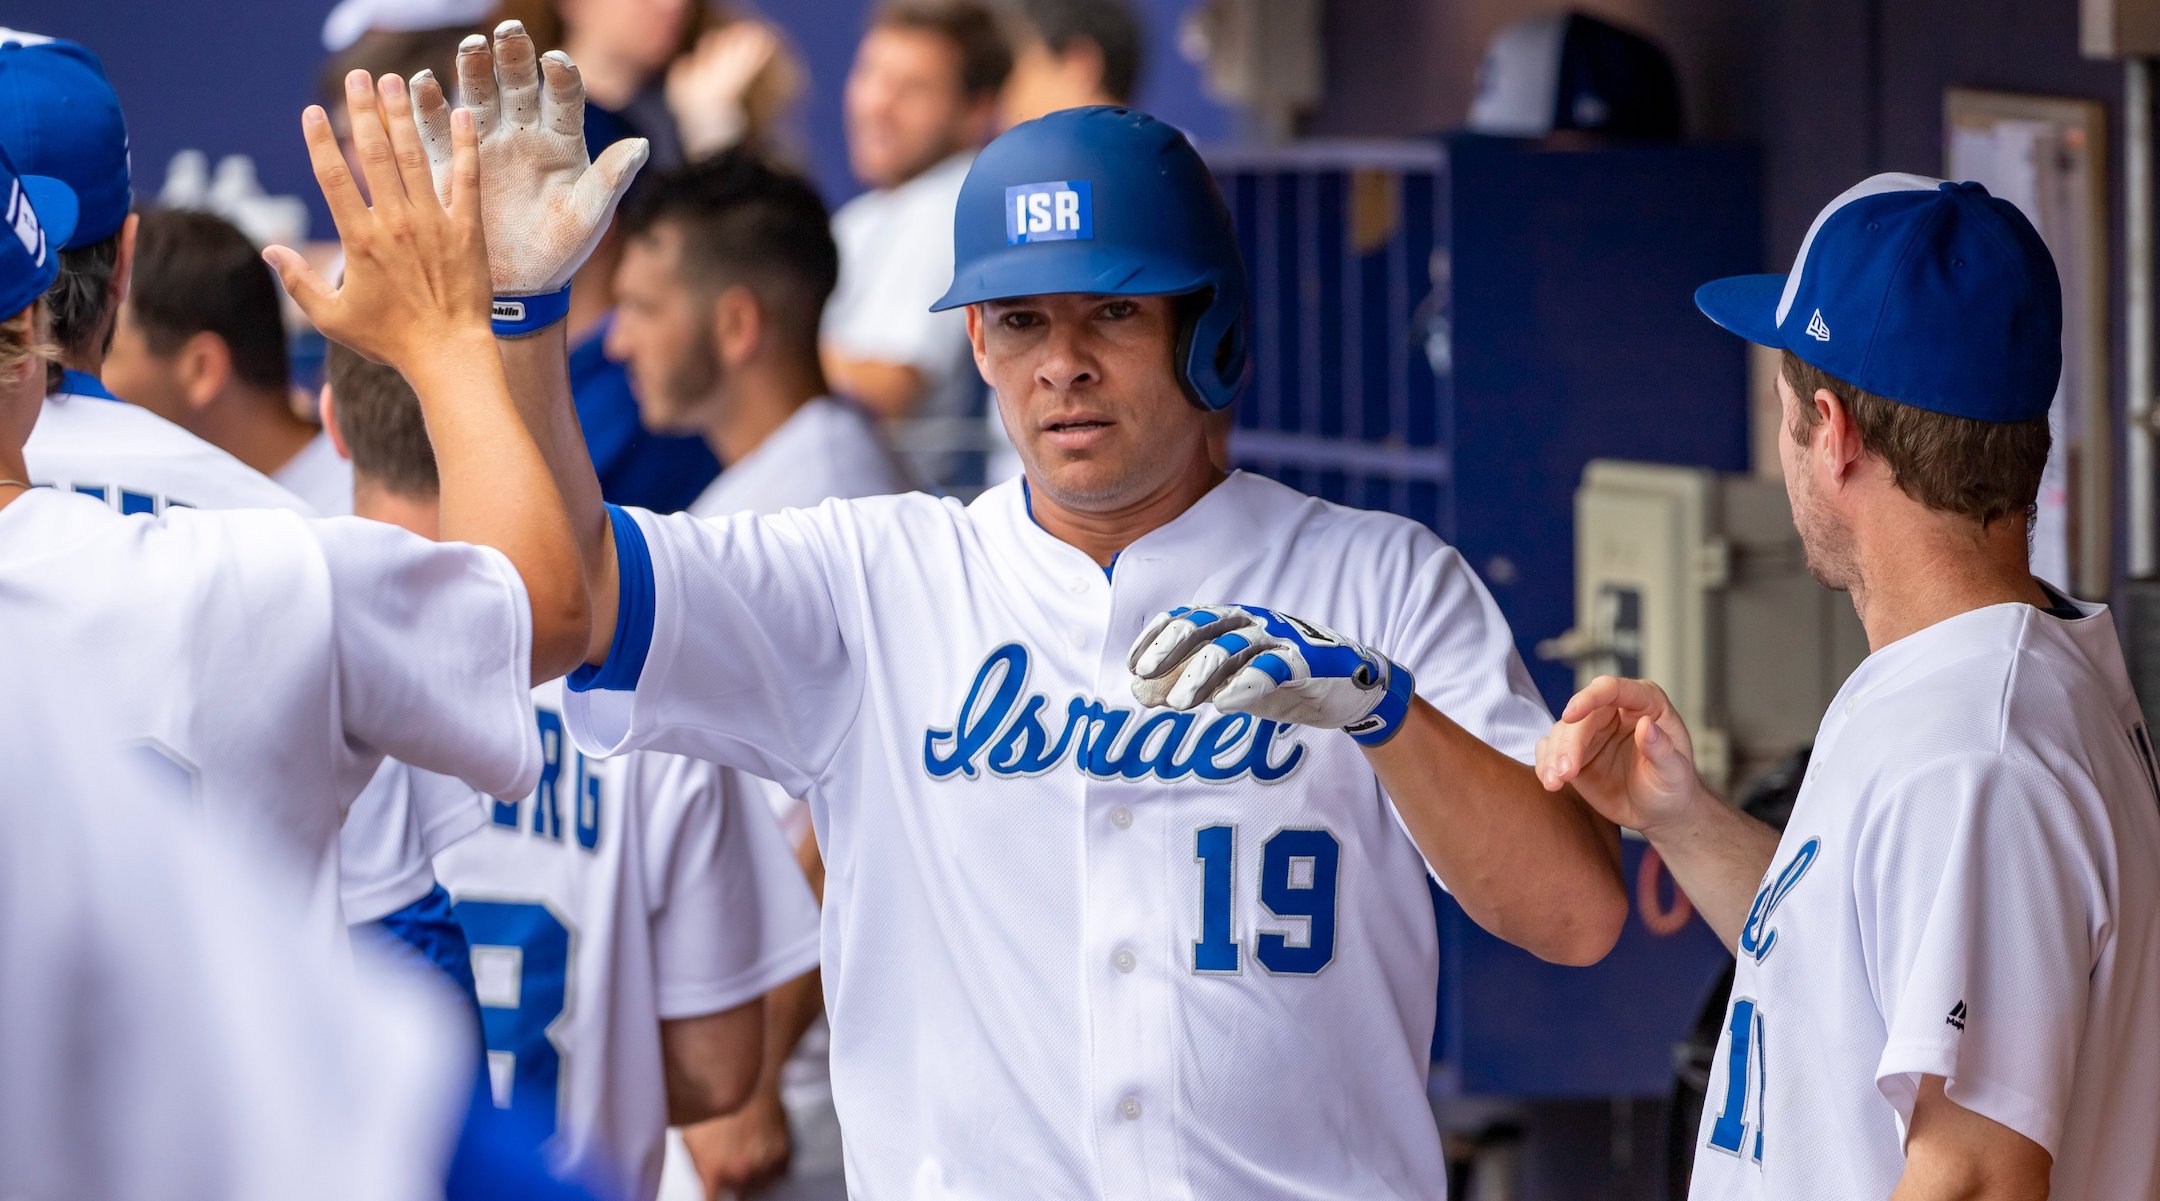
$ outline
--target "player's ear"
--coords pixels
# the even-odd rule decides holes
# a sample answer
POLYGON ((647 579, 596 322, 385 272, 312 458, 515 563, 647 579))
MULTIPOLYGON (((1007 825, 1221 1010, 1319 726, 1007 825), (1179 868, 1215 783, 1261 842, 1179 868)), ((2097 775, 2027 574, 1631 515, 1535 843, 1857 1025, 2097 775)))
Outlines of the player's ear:
POLYGON ((1859 431, 1850 409, 1841 397, 1828 389, 1818 389, 1811 399, 1816 409, 1817 420, 1812 436, 1820 442, 1832 480, 1842 482, 1857 465, 1864 451, 1859 431))
POLYGON ((318 412, 321 425, 328 435, 337 454, 343 460, 350 461, 352 456, 344 441, 338 424, 332 385, 326 380, 321 387, 318 404, 318 412))
POLYGON ((967 334, 970 341, 974 359, 978 369, 986 383, 990 383, 987 362, 983 305, 979 304, 969 304, 964 307, 967 334))
POLYGON ((173 357, 183 397, 191 408, 202 409, 214 403, 231 381, 233 373, 230 349, 221 337, 209 331, 201 331, 188 338, 173 357))
POLYGON ((710 318, 713 338, 723 363, 730 368, 737 368, 753 359, 758 353, 770 326, 756 297, 747 287, 736 285, 723 290, 712 306, 710 318))

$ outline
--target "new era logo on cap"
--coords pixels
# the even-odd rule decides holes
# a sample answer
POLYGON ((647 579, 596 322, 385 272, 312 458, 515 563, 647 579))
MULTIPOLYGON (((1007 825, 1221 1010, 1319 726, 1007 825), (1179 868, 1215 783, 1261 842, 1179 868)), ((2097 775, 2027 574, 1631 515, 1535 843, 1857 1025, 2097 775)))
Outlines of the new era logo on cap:
POLYGON ((1006 189, 1005 217, 1007 242, 1014 245, 1050 241, 1091 240, 1094 236, 1091 182, 1086 180, 1043 182, 1012 186, 1006 189))
POLYGON ((28 201, 20 182, 11 180, 6 216, 7 224, 29 254, 34 265, 44 266, 47 249, 46 237, 35 213, 28 201))
POLYGON ((1806 334, 1819 342, 1828 342, 1832 339, 1830 331, 1824 320, 1820 309, 1815 309, 1806 327, 1806 334))

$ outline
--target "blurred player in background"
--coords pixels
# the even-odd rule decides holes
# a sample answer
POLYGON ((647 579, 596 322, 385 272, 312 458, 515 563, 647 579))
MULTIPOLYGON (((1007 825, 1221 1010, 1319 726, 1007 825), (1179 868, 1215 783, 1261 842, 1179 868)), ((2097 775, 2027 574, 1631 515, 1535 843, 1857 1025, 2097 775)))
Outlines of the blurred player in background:
POLYGON ((245 234, 223 218, 203 211, 151 211, 138 216, 133 278, 119 315, 102 378, 114 392, 222 449, 307 502, 316 513, 327 516, 350 512, 351 474, 321 429, 295 415, 290 397, 291 378, 278 284, 245 234))
MULTIPOLYGON (((562 735, 560 685, 551 681, 535 690, 543 764, 538 788, 520 802, 485 801, 490 819, 481 832, 435 854, 435 873, 455 895, 455 914, 472 944, 495 1102, 549 1135, 549 1160, 558 1172, 618 1201, 649 1201, 659 1185, 664 1129, 731 1112, 751 1094, 764 1055, 764 993, 814 968, 817 957, 816 909, 798 867, 755 784, 707 764, 657 753, 597 762, 575 752, 562 735)), ((440 528, 437 484, 420 407, 396 371, 341 355, 327 413, 355 467, 355 512, 432 538, 440 528)), ((475 797, 460 782, 389 761, 369 789, 475 797)))
POLYGON ((1096 105, 1126 105, 1132 103, 1145 61, 1144 39, 1137 16, 1125 0, 1010 0, 1008 28, 1013 45, 1013 63, 999 102, 1004 128, 1063 109, 1096 105))
MULTIPOLYGON (((622 219, 626 243, 616 282, 621 304, 610 346, 632 369, 649 427, 700 432, 727 468, 689 511, 701 517, 813 507, 829 498, 878 495, 907 489, 866 415, 826 395, 816 347, 820 315, 838 272, 837 256, 823 203, 808 182, 743 152, 732 152, 651 181, 626 204, 622 219)), ((844 1197, 839 1131, 825 1062, 819 981, 813 972, 776 989, 768 1008, 767 1053, 756 1093, 741 1112, 688 1132, 704 1196, 787 1178, 768 1196, 844 1197)), ((806 805, 769 781, 725 770, 730 786, 772 807, 814 883, 823 879, 806 805)), ((676 1186, 692 1183, 678 1166, 676 1186)))
POLYGON ((128 287, 135 255, 138 219, 132 214, 127 130, 118 99, 94 55, 80 45, 0 29, 0 147, 20 171, 60 179, 78 196, 82 217, 61 251, 59 274, 46 301, 60 358, 52 368, 48 394, 27 448, 29 479, 101 497, 125 513, 155 513, 169 503, 212 508, 269 507, 312 513, 304 501, 228 454, 145 409, 119 402, 99 379, 128 287))
POLYGON ((977 0, 889 0, 876 8, 846 83, 844 113, 850 166, 869 190, 840 207, 832 223, 841 258, 841 278, 823 318, 822 347, 826 377, 836 392, 854 398, 882 419, 926 418, 901 446, 903 463, 924 484, 944 484, 966 465, 947 448, 976 438, 984 391, 970 359, 964 325, 956 313, 931 313, 928 307, 950 280, 952 209, 970 160, 996 129, 998 95, 1011 67, 1011 54, 995 13, 977 0))

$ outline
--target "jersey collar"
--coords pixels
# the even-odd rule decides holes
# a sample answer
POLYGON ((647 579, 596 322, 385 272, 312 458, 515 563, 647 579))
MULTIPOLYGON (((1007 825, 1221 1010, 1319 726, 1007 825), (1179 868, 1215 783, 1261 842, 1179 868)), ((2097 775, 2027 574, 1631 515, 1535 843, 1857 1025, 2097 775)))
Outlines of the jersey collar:
POLYGON ((117 397, 106 388, 98 378, 87 373, 70 369, 64 370, 58 393, 112 401, 119 401, 117 397))

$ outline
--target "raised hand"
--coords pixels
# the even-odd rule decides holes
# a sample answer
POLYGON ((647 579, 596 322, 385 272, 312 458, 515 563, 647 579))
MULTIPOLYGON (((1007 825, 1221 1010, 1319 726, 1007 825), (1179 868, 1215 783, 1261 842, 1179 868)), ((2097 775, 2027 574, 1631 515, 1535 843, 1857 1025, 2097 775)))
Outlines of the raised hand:
POLYGON ((775 62, 780 50, 779 37, 771 27, 757 20, 738 19, 705 33, 691 52, 677 60, 668 71, 665 87, 666 102, 681 134, 686 155, 693 159, 721 151, 741 140, 748 128, 751 91, 759 78, 775 62))
POLYGON ((1344 729, 1364 745, 1379 745, 1399 729, 1415 686, 1407 670, 1329 629, 1267 609, 1237 604, 1174 608, 1154 619, 1134 644, 1129 660, 1132 693, 1142 704, 1186 710, 1203 703, 1288 723, 1344 729))
MULTIPOLYGON (((560 50, 539 55, 521 23, 507 20, 496 29, 493 41, 476 33, 460 45, 457 61, 461 99, 477 134, 480 187, 479 205, 486 228, 494 296, 523 297, 551 294, 564 288, 601 238, 619 201, 649 153, 644 138, 625 139, 607 148, 596 161, 588 160, 583 134, 585 91, 576 67, 560 50)), ((439 81, 428 71, 413 77, 414 120, 441 189, 451 170, 452 113, 439 81)))
POLYGON ((329 338, 411 377, 461 333, 487 339, 490 289, 487 247, 482 230, 476 133, 471 118, 446 119, 442 133, 444 165, 438 184, 415 128, 405 84, 393 75, 377 83, 357 70, 345 80, 355 153, 369 190, 364 200, 320 106, 308 106, 301 121, 313 169, 332 215, 346 261, 341 284, 333 289, 294 249, 272 245, 263 254, 310 321, 329 338))
POLYGON ((1541 784, 1555 792, 1572 782, 1577 792, 1608 820, 1646 833, 1686 813, 1706 793, 1696 773, 1689 730, 1660 687, 1651 682, 1600 676, 1571 699, 1551 732, 1536 744, 1536 771, 1541 784))

